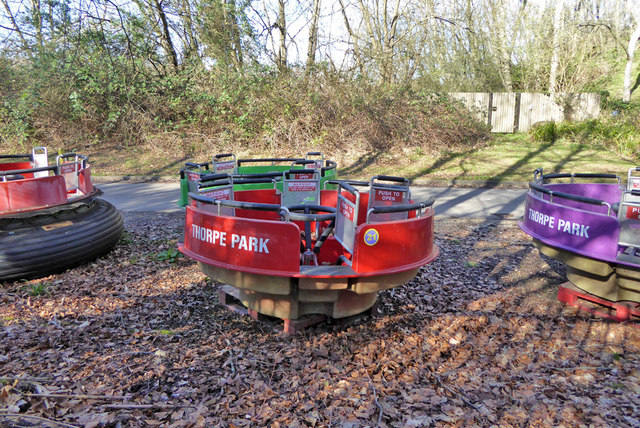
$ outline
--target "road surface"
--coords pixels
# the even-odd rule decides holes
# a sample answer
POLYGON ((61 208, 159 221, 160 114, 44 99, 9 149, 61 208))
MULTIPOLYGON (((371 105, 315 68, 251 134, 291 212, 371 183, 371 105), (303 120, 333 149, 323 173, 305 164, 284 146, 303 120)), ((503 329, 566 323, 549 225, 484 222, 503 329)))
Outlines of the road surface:
MULTIPOLYGON (((524 214, 525 189, 458 188, 454 187, 424 187, 416 186, 411 188, 413 200, 423 201, 433 197, 437 198, 434 205, 437 217, 480 218, 519 218, 524 214)), ((179 182, 153 182, 143 183, 121 182, 113 182, 96 185, 104 192, 101 197, 110 202, 119 209, 126 212, 175 212, 183 210, 177 204, 179 193, 179 182)))

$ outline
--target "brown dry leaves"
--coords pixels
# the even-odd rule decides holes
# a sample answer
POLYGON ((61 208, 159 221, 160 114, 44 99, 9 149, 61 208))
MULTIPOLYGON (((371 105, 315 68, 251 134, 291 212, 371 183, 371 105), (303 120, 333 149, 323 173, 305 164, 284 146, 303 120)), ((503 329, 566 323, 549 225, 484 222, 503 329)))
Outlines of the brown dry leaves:
POLYGON ((283 337, 270 327, 217 306, 217 285, 209 283, 189 259, 170 256, 182 224, 182 214, 126 214, 127 238, 110 254, 90 264, 39 280, 2 284, 0 300, 0 423, 18 426, 55 421, 76 426, 341 426, 346 427, 377 426, 402 427, 437 426, 603 425, 640 426, 640 328, 604 321, 562 306, 555 298, 558 284, 564 282, 561 266, 540 256, 514 221, 438 220, 435 227, 441 256, 408 285, 380 294, 380 306, 374 318, 346 326, 321 324, 293 337, 283 337), (35 296, 34 289, 45 282, 47 292, 35 296))

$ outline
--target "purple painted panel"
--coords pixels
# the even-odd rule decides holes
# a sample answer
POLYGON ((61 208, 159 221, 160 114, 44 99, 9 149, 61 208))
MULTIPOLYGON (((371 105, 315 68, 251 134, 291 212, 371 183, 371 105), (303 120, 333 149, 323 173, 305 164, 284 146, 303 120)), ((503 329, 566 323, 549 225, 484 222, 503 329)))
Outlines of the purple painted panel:
POLYGON ((617 242, 619 230, 618 221, 615 217, 558 204, 543 200, 529 192, 526 199, 525 214, 520 225, 523 231, 549 245, 587 256, 608 261, 615 261, 617 253, 617 242))
MULTIPOLYGON (((603 200, 611 205, 616 202, 620 202, 621 196, 621 191, 617 184, 593 183, 559 183, 555 184, 545 184, 544 187, 555 192, 561 192, 590 198, 603 200)), ((603 214, 607 214, 607 206, 598 206, 560 198, 554 196, 553 201, 557 204, 579 209, 603 214)), ((544 195, 544 200, 549 200, 550 195, 544 195)))

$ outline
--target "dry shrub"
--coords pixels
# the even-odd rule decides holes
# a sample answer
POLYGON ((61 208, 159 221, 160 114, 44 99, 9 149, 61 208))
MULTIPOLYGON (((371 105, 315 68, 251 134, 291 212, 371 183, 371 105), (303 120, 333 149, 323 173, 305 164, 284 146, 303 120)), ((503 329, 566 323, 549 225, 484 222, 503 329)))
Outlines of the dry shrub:
POLYGON ((79 150, 89 147, 93 150, 134 148, 166 157, 208 159, 214 153, 233 152, 239 155, 299 156, 309 151, 322 151, 338 161, 349 161, 370 153, 378 154, 400 152, 408 148, 420 148, 423 153, 438 153, 444 150, 457 151, 488 139, 488 130, 458 103, 440 95, 420 93, 410 89, 377 87, 363 82, 356 82, 328 72, 284 76, 269 72, 257 71, 241 75, 199 71, 199 74, 170 76, 125 87, 126 93, 97 90, 95 82, 82 93, 82 85, 65 84, 61 81, 40 93, 38 107, 30 112, 32 146, 37 144, 79 150))

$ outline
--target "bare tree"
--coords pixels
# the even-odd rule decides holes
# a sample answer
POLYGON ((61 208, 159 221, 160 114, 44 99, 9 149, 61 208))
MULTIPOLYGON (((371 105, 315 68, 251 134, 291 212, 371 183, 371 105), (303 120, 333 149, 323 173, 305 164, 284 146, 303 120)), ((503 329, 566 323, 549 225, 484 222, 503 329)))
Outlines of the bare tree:
POLYGON ((169 26, 169 21, 161 0, 136 0, 134 1, 152 29, 158 37, 163 50, 174 72, 178 70, 179 63, 175 47, 172 40, 170 27, 169 26))
POLYGON ((556 92, 558 67, 560 46, 560 34, 562 23, 562 14, 564 6, 564 0, 557 0, 555 5, 553 25, 552 57, 551 57, 548 92, 552 94, 556 92))
POLYGON ((278 0, 278 15, 276 24, 275 24, 279 34, 279 47, 276 62, 277 67, 280 72, 286 71, 287 67, 287 54, 286 33, 287 35, 286 27, 285 4, 285 0, 278 0))
POLYGON ((631 32, 628 45, 626 51, 626 62, 623 85, 623 101, 629 101, 631 96, 631 78, 635 51, 637 43, 640 39, 640 11, 634 8, 631 12, 635 20, 635 30, 631 32))
POLYGON ((312 14, 309 32, 307 57, 306 66, 309 70, 315 63, 315 55, 317 50, 318 44, 318 24, 320 13, 321 0, 313 0, 312 10, 312 14))

